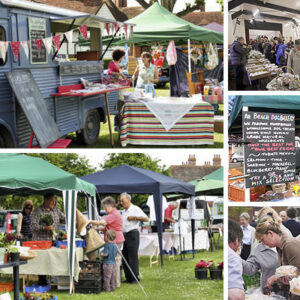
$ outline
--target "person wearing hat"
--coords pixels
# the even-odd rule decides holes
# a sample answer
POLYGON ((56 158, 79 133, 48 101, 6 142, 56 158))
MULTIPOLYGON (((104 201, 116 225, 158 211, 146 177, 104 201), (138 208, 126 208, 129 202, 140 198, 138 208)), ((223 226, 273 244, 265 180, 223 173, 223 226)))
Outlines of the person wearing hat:
MULTIPOLYGON (((295 73, 296 74, 300 74, 300 39, 296 39, 298 40, 295 40, 295 48, 291 50, 288 57, 288 61, 287 66, 293 69, 295 73)), ((287 72, 290 73, 292 73, 291 69, 287 68, 287 72)))
POLYGON ((120 202, 124 209, 122 216, 123 222, 123 232, 125 239, 124 246, 122 252, 124 259, 127 261, 123 263, 123 268, 125 273, 126 281, 133 284, 137 283, 139 272, 138 252, 139 246, 139 222, 148 222, 149 219, 145 213, 137 206, 131 203, 131 196, 126 193, 122 193, 120 197, 120 202), (130 269, 128 268, 127 263, 128 263, 130 269))
MULTIPOLYGON (((104 226, 103 230, 105 234, 106 230, 112 230, 116 233, 116 237, 114 242, 117 246, 119 250, 116 259, 116 285, 117 289, 121 285, 120 278, 120 273, 121 259, 120 252, 122 248, 123 244, 125 240, 122 230, 123 221, 120 212, 116 208, 116 203, 113 197, 105 197, 101 203, 107 214, 107 215, 99 221, 90 220, 90 223, 94 225, 100 226, 104 226)), ((102 229, 101 227, 98 229, 102 229)))

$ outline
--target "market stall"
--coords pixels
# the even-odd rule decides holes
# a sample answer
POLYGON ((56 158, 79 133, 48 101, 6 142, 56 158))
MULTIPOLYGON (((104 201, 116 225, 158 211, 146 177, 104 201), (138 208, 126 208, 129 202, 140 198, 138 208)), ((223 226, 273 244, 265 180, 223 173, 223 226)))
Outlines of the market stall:
MULTIPOLYGON (((120 165, 120 166, 96 173, 81 177, 82 179, 94 184, 99 194, 118 194, 126 192, 126 193, 143 194, 152 194, 153 196, 155 210, 156 220, 162 220, 162 195, 168 193, 181 193, 193 196, 194 194, 194 187, 191 185, 182 181, 148 170, 126 165, 120 165)), ((159 247, 161 258, 161 266, 163 266, 163 254, 162 231, 162 222, 157 222, 157 231, 159 243, 159 247)))
POLYGON ((243 146, 244 158, 244 171, 231 169, 230 171, 229 194, 231 200, 236 201, 267 201, 275 201, 296 200, 298 195, 297 192, 300 184, 298 175, 299 165, 299 150, 297 140, 298 140, 300 119, 299 100, 297 96, 277 96, 239 96, 235 100, 229 123, 229 133, 233 136, 239 136, 240 142, 243 146))
MULTIPOLYGON (((76 218, 74 218, 75 214, 77 199, 78 195, 84 196, 90 202, 95 195, 95 186, 91 184, 79 179, 74 175, 67 172, 47 162, 42 159, 21 154, 0 154, 0 195, 3 196, 13 194, 18 194, 22 195, 55 193, 63 197, 66 219, 66 224, 68 240, 68 244, 67 251, 64 252, 65 258, 68 257, 66 266, 68 267, 67 271, 70 277, 70 293, 72 293, 72 289, 75 265, 75 226, 76 218)), ((93 212, 89 210, 90 214, 93 212)))

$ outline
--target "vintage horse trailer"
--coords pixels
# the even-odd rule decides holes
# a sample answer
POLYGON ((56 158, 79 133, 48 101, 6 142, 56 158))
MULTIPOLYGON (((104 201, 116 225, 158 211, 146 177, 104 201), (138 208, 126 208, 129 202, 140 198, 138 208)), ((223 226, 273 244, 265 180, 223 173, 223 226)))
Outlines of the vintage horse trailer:
MULTIPOLYGON (((106 121, 106 114, 105 103, 103 94, 83 98, 75 97, 60 97, 56 99, 50 95, 56 93, 58 86, 78 84, 81 77, 91 81, 99 80, 103 73, 103 61, 75 61, 62 63, 55 59, 55 50, 49 55, 45 49, 37 54, 34 43, 30 42, 29 59, 21 46, 18 60, 15 59, 10 46, 7 52, 6 59, 0 58, 0 148, 22 148, 27 147, 31 132, 31 127, 24 113, 16 100, 5 74, 17 69, 26 69, 30 70, 47 105, 48 110, 54 119, 62 136, 75 131, 77 136, 84 144, 93 144, 98 139, 100 128, 100 122, 106 121)), ((102 55, 101 29, 106 27, 102 24, 113 22, 99 17, 79 12, 46 5, 22 0, 0 0, 0 41, 29 41, 38 35, 40 38, 66 32, 83 24, 87 24, 91 39, 91 51, 98 53, 98 58, 102 55), (33 27, 36 22, 38 27, 33 27)), ((114 108, 119 96, 118 90, 108 94, 110 110, 112 114, 116 113, 114 108)))

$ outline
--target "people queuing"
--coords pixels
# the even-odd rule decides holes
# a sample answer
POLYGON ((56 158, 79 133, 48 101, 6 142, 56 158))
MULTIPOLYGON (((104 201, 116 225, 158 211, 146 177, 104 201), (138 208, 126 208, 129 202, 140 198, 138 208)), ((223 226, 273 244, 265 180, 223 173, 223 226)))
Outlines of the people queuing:
POLYGON ((229 300, 241 300, 245 299, 244 288, 242 274, 249 276, 253 276, 260 272, 261 278, 261 292, 266 295, 272 292, 284 297, 291 297, 288 299, 297 299, 295 295, 289 295, 289 280, 292 278, 284 277, 279 277, 275 275, 276 269, 280 266, 292 265, 300 271, 300 236, 298 232, 300 227, 300 223, 295 220, 297 216, 297 209, 293 207, 289 207, 284 211, 280 211, 280 216, 272 207, 264 207, 258 211, 257 216, 258 221, 256 229, 252 230, 249 227, 250 216, 246 211, 240 215, 240 220, 241 226, 236 222, 229 220, 228 235, 229 250, 228 251, 228 278, 229 300), (246 259, 242 256, 244 245, 244 241, 249 243, 250 239, 250 235, 254 234, 254 238, 261 242, 254 247, 245 247, 250 253, 246 259))

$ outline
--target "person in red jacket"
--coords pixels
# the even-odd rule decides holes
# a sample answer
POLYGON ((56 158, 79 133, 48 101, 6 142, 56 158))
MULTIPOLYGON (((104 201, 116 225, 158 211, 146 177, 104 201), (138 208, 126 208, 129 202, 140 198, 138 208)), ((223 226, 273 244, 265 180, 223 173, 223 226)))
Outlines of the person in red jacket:
POLYGON ((178 205, 178 203, 177 202, 173 202, 165 209, 164 220, 164 229, 169 228, 170 224, 172 223, 176 223, 176 220, 172 217, 173 210, 177 209, 178 205))

